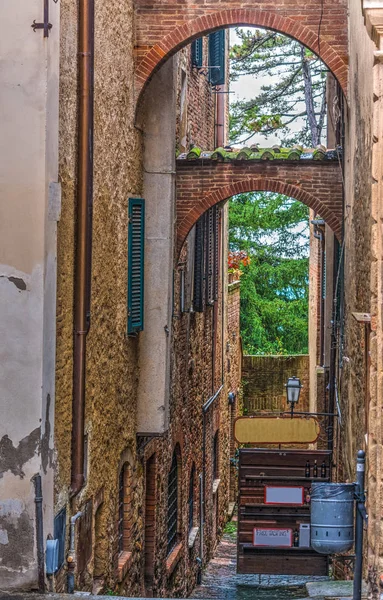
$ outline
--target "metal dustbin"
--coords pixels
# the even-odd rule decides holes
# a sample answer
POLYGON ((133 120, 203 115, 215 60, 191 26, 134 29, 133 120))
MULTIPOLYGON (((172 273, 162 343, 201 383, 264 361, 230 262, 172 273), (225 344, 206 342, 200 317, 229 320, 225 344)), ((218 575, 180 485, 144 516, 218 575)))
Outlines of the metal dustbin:
POLYGON ((329 483, 325 483, 313 482, 311 494, 311 545, 314 550, 321 554, 331 554, 345 552, 352 548, 354 541, 354 504, 355 484, 329 483))

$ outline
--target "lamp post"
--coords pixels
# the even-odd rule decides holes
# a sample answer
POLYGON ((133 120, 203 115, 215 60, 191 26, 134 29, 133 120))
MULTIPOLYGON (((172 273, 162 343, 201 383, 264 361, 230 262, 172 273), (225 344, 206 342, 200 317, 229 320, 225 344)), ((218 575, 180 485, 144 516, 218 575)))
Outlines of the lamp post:
POLYGON ((293 376, 288 379, 287 384, 285 384, 287 397, 287 403, 290 404, 291 410, 291 418, 293 418, 294 409, 294 405, 298 402, 302 386, 299 378, 293 376))

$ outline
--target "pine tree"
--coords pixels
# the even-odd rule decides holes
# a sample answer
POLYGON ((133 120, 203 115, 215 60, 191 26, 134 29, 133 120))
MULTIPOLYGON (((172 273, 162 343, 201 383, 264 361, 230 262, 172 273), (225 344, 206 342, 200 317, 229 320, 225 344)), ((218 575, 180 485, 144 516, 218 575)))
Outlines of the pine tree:
POLYGON ((279 33, 260 29, 250 30, 237 29, 236 32, 242 43, 233 45, 230 52, 231 79, 235 80, 242 75, 251 75, 270 78, 270 83, 262 86, 259 94, 249 101, 242 100, 232 103, 230 111, 230 138, 232 143, 249 141, 257 133, 267 136, 280 132, 282 145, 290 145, 297 143, 310 147, 315 147, 320 143, 324 132, 326 113, 326 87, 327 69, 317 56, 298 42, 279 33), (303 128, 298 132, 292 132, 291 126, 300 117, 304 122, 303 128))

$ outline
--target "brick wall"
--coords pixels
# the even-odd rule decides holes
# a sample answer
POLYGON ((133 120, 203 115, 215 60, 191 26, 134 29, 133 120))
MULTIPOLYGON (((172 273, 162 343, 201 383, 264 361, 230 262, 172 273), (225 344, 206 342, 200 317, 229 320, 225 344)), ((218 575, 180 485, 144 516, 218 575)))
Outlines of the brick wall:
POLYGON ((322 3, 318 0, 309 0, 303 5, 290 0, 281 0, 270 9, 260 0, 229 0, 219 3, 219 11, 216 3, 212 0, 202 3, 186 3, 182 0, 169 0, 162 2, 155 0, 135 0, 136 32, 135 47, 138 64, 136 75, 136 94, 141 91, 153 73, 166 59, 195 38, 219 28, 241 25, 251 25, 274 29, 293 37, 317 53, 328 66, 345 90, 347 82, 347 1, 341 0, 336 3, 322 3))
MULTIPOLYGON (((176 148, 181 152, 188 151, 193 145, 206 149, 215 145, 215 112, 216 96, 205 72, 192 66, 191 55, 191 46, 189 45, 178 53, 177 94, 177 115, 176 138, 176 148)), ((208 49, 208 40, 206 36, 203 41, 203 50, 204 62, 207 63, 208 49)))
POLYGON ((192 226, 203 212, 211 206, 236 194, 260 190, 277 192, 301 201, 318 213, 338 236, 340 236, 342 212, 342 186, 341 171, 337 161, 277 161, 239 161, 228 163, 209 161, 196 161, 178 160, 177 165, 177 241, 179 249, 192 226))
POLYGON ((287 410, 286 393, 285 385, 289 377, 298 376, 303 386, 301 392, 297 411, 309 411, 309 355, 283 356, 258 356, 244 355, 243 360, 242 374, 243 384, 243 402, 245 414, 254 414, 261 411, 273 411, 277 412, 287 410))
MULTIPOLYGON (((188 504, 191 469, 195 466, 193 527, 200 527, 200 475, 204 475, 205 494, 204 563, 210 558, 225 524, 229 500, 232 409, 228 402, 228 391, 238 392, 240 384, 239 287, 232 286, 227 290, 221 275, 219 286, 219 297, 214 306, 207 306, 203 313, 181 312, 180 299, 181 271, 187 269, 189 254, 193 251, 187 240, 182 250, 177 268, 175 268, 170 413, 169 431, 163 437, 139 440, 138 444, 143 486, 139 498, 141 513, 138 518, 143 536, 138 538, 141 545, 141 580, 145 580, 145 586, 141 586, 141 595, 184 597, 190 593, 195 585, 199 568, 196 558, 200 556, 200 530, 197 534, 193 547, 188 548, 189 530, 188 526, 189 508, 188 504), (179 445, 179 511, 177 545, 167 557, 167 527, 168 475, 175 446, 179 445), (218 431, 218 474, 213 473, 213 457, 214 439, 218 431), (224 383, 222 391, 203 415, 202 407, 224 383)), ((125 581, 117 590, 127 594, 133 583, 129 571, 125 581)), ((221 245, 226 245, 227 228, 224 224, 221 245)), ((224 275, 226 268, 226 261, 221 267, 224 275)))

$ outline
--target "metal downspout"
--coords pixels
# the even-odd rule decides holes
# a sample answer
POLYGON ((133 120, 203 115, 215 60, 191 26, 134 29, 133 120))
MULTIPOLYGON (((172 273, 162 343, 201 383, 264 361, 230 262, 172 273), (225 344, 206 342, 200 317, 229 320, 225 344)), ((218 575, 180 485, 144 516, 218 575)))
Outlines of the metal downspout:
POLYGON ((79 86, 78 159, 77 195, 77 229, 75 263, 74 322, 73 389, 72 436, 72 462, 71 489, 72 495, 78 494, 84 483, 84 430, 85 396, 86 339, 90 324, 90 296, 91 274, 93 190, 93 126, 94 70, 93 62, 94 52, 94 0, 79 0, 79 37, 78 42, 79 86))
POLYGON ((36 527, 36 540, 37 554, 38 576, 38 588, 40 592, 45 592, 45 573, 44 550, 43 525, 43 510, 42 503, 43 499, 42 494, 42 487, 41 474, 36 474, 33 479, 35 490, 35 505, 36 527))

